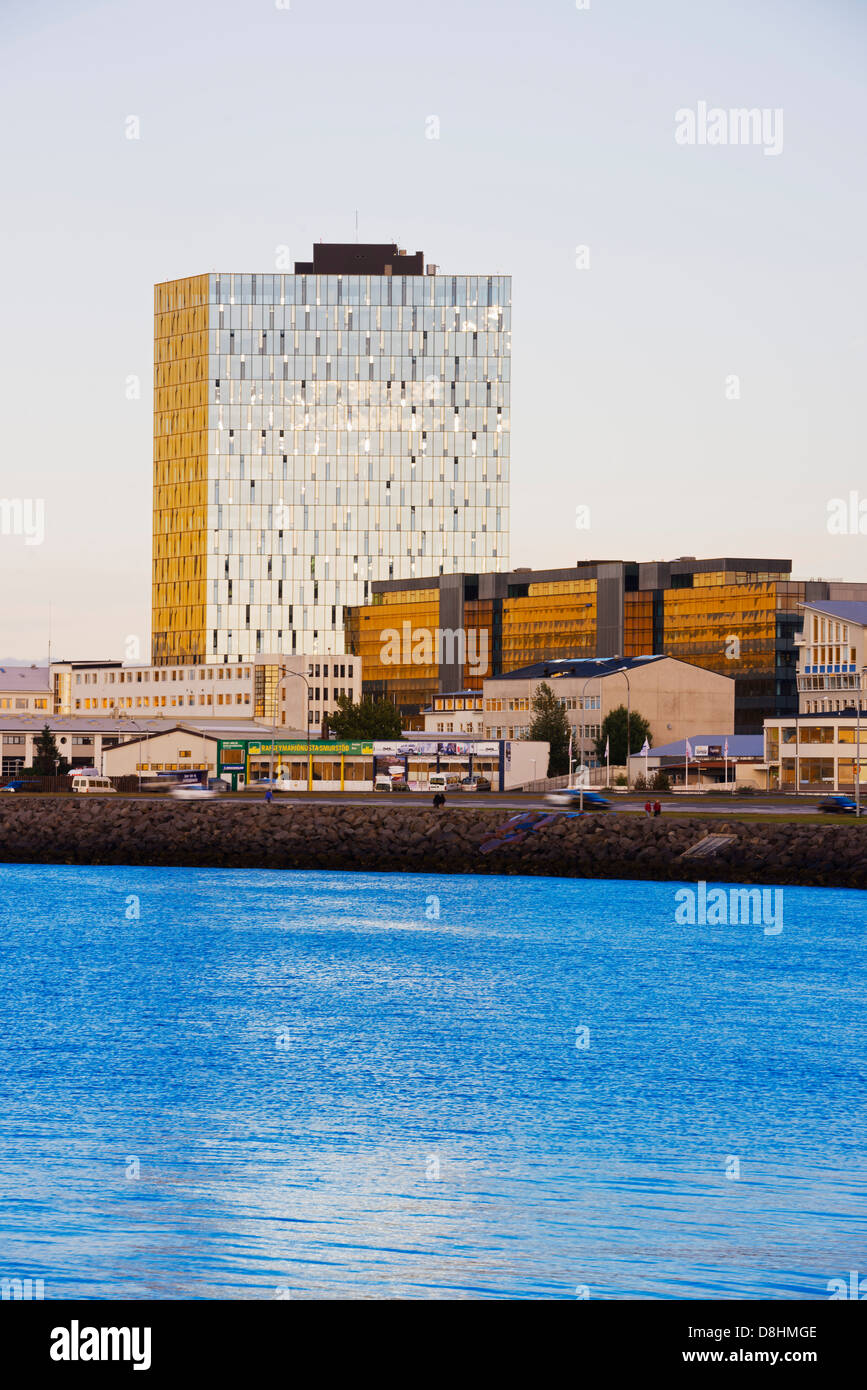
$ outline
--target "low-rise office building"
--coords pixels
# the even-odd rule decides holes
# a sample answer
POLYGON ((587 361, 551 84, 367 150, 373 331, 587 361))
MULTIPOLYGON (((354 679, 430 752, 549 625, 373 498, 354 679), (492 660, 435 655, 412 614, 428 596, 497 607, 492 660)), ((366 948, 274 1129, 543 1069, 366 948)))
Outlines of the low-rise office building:
POLYGON ((765 758, 771 787, 786 791, 853 791, 857 776, 862 788, 867 784, 867 712, 850 708, 832 712, 815 712, 783 719, 767 720, 765 726, 765 758))
POLYGON ((49 675, 48 666, 8 666, 0 667, 0 716, 10 713, 19 715, 43 711, 47 713, 51 708, 49 675))
POLYGON ((542 683, 548 684, 562 705, 573 734, 573 756, 591 767, 598 763, 594 745, 606 716, 619 705, 627 706, 650 722, 652 744, 668 743, 691 734, 696 728, 716 728, 724 734, 734 732, 735 686, 733 679, 663 655, 626 659, 565 660, 542 662, 484 682, 483 700, 486 737, 519 739, 527 735, 533 716, 532 700, 542 683))
POLYGON ((471 735, 445 739, 434 734, 411 731, 396 740, 345 741, 311 740, 309 747, 304 737, 242 737, 221 740, 219 755, 220 776, 232 778, 233 785, 243 785, 270 776, 271 770, 293 790, 336 791, 372 791, 378 776, 399 776, 412 790, 429 791, 433 773, 446 773, 458 780, 472 775, 489 779, 493 790, 506 791, 545 775, 549 751, 547 742, 490 740, 471 735))
POLYGON ((476 691, 467 691, 463 690, 435 696, 430 706, 423 713, 424 731, 443 734, 474 734, 484 737, 485 727, 482 692, 476 691))
POLYGON ((361 662, 355 657, 258 656, 244 663, 169 666, 127 665, 116 661, 94 662, 53 662, 50 669, 53 712, 66 715, 94 716, 98 712, 164 718, 194 717, 198 719, 252 718, 276 721, 279 727, 320 729, 324 716, 334 711, 342 694, 357 702, 361 694, 361 662))
POLYGON ((5 779, 18 777, 25 768, 32 767, 38 740, 46 724, 54 736, 58 752, 71 768, 95 766, 100 772, 106 750, 135 737, 145 728, 157 730, 165 727, 165 721, 151 720, 118 719, 110 714, 88 718, 50 714, 39 711, 29 715, 0 713, 0 749, 2 753, 0 771, 5 779))
POLYGON ((867 602, 838 600, 808 602, 803 605, 804 623, 798 642, 799 654, 797 678, 799 697, 799 714, 833 713, 860 705, 864 709, 864 675, 867 664, 867 640, 864 635, 867 624, 867 602))
POLYGON ((764 790, 767 782, 764 758, 764 739, 762 735, 711 734, 698 733, 651 749, 647 755, 631 754, 629 761, 629 780, 632 785, 640 775, 650 782, 657 772, 664 771, 673 789, 703 790, 720 785, 730 790, 745 786, 764 790))

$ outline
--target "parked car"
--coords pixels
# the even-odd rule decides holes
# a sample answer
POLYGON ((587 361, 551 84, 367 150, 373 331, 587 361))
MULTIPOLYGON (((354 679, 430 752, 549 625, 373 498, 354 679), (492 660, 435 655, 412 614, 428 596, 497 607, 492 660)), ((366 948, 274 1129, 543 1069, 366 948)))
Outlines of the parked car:
POLYGON ((429 781, 429 790, 436 792, 446 792, 458 790, 462 780, 459 772, 446 771, 430 772, 429 781))
POLYGON ((229 792, 229 786, 226 781, 218 777, 208 779, 208 788, 218 794, 229 792))
POLYGON ((71 789, 73 793, 82 794, 116 794, 116 790, 108 778, 97 776, 74 776, 71 780, 71 789))
POLYGON ((374 787, 374 791, 381 792, 408 791, 409 785, 406 780, 399 778, 393 778, 385 774, 378 774, 375 780, 374 787))
POLYGON ((857 810, 857 805, 854 799, 847 795, 836 795, 826 797, 818 803, 818 810, 825 813, 842 814, 855 814, 857 810))
POLYGON ((469 792, 490 792, 492 789, 492 784, 488 778, 474 775, 462 779, 460 783, 460 790, 469 792))
MULTIPOLYGON (((582 803, 582 789, 578 787, 569 787, 550 792, 546 796, 546 800, 553 805, 580 807, 582 803)), ((610 809, 612 803, 598 793, 587 789, 583 789, 583 809, 589 811, 605 811, 610 809)))

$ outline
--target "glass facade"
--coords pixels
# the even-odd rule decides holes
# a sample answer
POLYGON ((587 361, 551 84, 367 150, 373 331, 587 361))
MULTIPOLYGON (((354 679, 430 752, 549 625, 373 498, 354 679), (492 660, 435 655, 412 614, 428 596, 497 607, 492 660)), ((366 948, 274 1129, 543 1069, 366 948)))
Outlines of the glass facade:
POLYGON ((596 650, 596 579, 528 583, 526 594, 507 597, 502 603, 501 670, 508 671, 543 660, 594 655, 596 650))
POLYGON ((344 609, 370 601, 372 581, 507 569, 509 534, 510 276, 311 274, 215 274, 158 285, 155 292, 155 361, 153 662, 191 663, 246 659, 260 653, 344 653, 344 609))
POLYGON ((421 588, 414 590, 390 590, 379 596, 374 604, 350 610, 347 623, 347 641, 349 650, 361 658, 364 692, 378 698, 388 698, 402 708, 418 708, 429 704, 439 689, 439 670, 435 651, 428 650, 414 635, 423 632, 435 633, 440 627, 440 609, 439 592, 437 588, 421 588), (398 636, 398 651, 388 635, 393 633, 398 636))
MULTIPOLYGON (((764 718, 797 711, 797 636, 807 584, 790 580, 782 563, 725 561, 685 561, 643 565, 624 562, 584 563, 572 571, 513 571, 481 579, 476 572, 463 575, 463 600, 448 607, 452 626, 461 624, 469 635, 477 630, 486 637, 492 677, 542 662, 587 657, 667 655, 735 679, 735 733, 761 733, 764 718), (479 590, 492 596, 474 600, 479 590)), ((445 688, 481 688, 481 678, 467 666, 460 680, 450 670, 446 687, 435 665, 420 671, 408 661, 404 668, 379 664, 380 632, 394 624, 383 617, 382 602, 400 602, 414 625, 437 625, 436 590, 407 582, 398 595, 379 585, 370 603, 353 610, 349 618, 352 646, 364 659, 364 689, 394 699, 409 714, 445 688)))

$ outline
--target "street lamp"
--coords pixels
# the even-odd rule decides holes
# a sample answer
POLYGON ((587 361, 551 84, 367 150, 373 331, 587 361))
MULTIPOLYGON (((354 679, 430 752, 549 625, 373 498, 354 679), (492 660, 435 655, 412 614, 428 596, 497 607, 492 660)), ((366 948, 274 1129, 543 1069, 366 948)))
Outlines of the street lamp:
POLYGON ((861 765, 860 742, 860 725, 861 703, 863 684, 863 668, 859 668, 858 675, 857 701, 856 708, 856 748, 855 785, 856 819, 861 816, 860 797, 860 769, 861 765))
MULTIPOLYGON (((202 739, 202 751, 204 766, 204 781, 203 785, 207 788, 209 781, 209 768, 208 763, 207 736, 203 728, 200 732, 202 739)), ((187 702, 187 707, 195 707, 195 692, 192 687, 186 687, 183 693, 188 697, 187 702)), ((217 766, 214 771, 219 772, 219 768, 217 766)), ((192 724, 194 718, 190 716, 192 724)))
POLYGON ((277 727, 277 719, 280 688, 285 680, 290 677, 297 677, 303 681, 308 693, 307 709, 305 709, 306 719, 307 765, 307 786, 309 791, 311 784, 310 718, 309 702, 310 698, 310 687, 307 678, 299 672, 285 670, 278 681, 275 691, 275 704, 269 772, 269 781, 273 785, 273 773, 274 755, 277 727))
MULTIPOLYGON (((580 760, 579 789, 579 809, 583 811, 584 765, 584 747, 586 723, 585 716, 586 692, 588 684, 593 680, 598 679, 597 673, 587 676, 582 688, 581 703, 581 746, 579 754, 580 760)), ((569 771, 571 783, 571 763, 569 771)))
MULTIPOLYGON (((631 713, 631 692, 629 678, 625 667, 605 674, 622 674, 627 684, 627 710, 626 733, 626 765, 627 791, 629 786, 630 727, 631 713)), ((583 811, 583 780, 579 794, 579 811, 583 811)), ((583 743, 583 709, 582 711, 582 745, 583 743)))

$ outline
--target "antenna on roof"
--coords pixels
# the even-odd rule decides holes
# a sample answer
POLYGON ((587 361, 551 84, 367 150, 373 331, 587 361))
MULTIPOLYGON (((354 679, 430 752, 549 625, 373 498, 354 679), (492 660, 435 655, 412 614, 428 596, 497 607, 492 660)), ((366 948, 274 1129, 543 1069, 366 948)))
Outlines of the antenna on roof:
POLYGON ((359 241, 359 215, 358 210, 355 210, 355 237, 356 245, 359 241))

